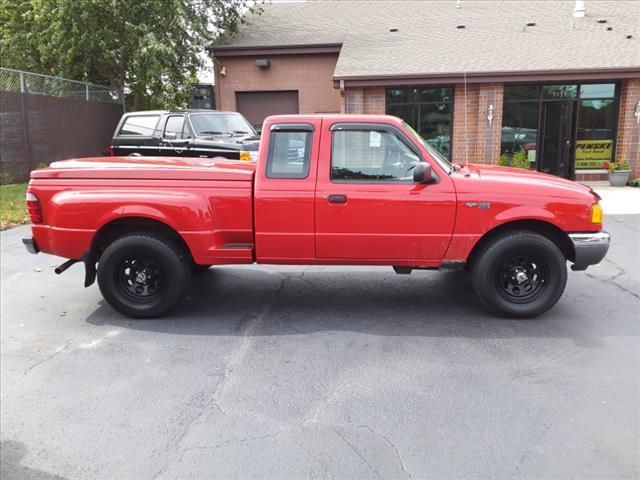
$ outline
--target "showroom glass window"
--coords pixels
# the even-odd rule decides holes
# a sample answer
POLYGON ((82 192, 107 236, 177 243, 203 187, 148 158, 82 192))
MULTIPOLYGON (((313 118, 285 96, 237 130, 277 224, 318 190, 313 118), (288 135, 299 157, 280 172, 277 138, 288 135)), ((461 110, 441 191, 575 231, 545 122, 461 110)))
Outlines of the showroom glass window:
POLYGON ((541 86, 505 85, 504 90, 504 102, 503 111, 500 164, 509 165, 515 155, 519 155, 535 161, 535 152, 537 147, 540 105, 541 86))
POLYGON ((536 159, 536 149, 540 142, 540 113, 543 102, 562 101, 573 101, 575 114, 573 118, 575 135, 575 169, 601 169, 603 164, 612 160, 615 145, 616 123, 618 104, 616 83, 601 84, 520 85, 504 85, 504 97, 500 164, 510 164, 515 156, 520 156, 529 160, 534 168, 536 159))
POLYGON ((386 94, 386 113, 401 118, 415 129, 431 145, 449 159, 451 158, 451 142, 453 99, 453 87, 447 86, 445 87, 410 87, 388 88, 386 94))
POLYGON ((615 84, 586 84, 580 86, 580 97, 578 109, 576 143, 576 169, 602 169, 604 162, 612 162, 615 142, 618 104, 615 95, 615 84))

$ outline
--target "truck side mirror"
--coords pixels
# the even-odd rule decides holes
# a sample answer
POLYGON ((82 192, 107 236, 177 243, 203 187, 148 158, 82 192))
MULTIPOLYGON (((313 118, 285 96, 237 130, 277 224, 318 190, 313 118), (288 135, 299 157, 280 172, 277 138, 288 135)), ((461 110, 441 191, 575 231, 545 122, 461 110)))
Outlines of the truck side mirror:
POLYGON ((165 132, 164 134, 164 138, 168 140, 173 140, 177 139, 177 134, 174 132, 165 132))
POLYGON ((433 179, 431 166, 426 162, 418 162, 414 168, 413 173, 413 179, 415 183, 420 183, 424 184, 432 182, 433 179))

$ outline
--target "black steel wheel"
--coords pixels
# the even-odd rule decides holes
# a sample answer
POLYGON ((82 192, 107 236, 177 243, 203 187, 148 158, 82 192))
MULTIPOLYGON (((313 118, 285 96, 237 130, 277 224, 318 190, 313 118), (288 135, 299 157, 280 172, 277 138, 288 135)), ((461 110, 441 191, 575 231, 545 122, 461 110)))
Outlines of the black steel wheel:
POLYGON ((120 288, 122 293, 138 301, 143 302, 152 301, 161 294, 167 280, 164 276, 161 265, 154 259, 144 254, 132 254, 131 256, 121 258, 118 266, 114 271, 115 277, 114 281, 120 288))
POLYGON ((504 262, 496 277, 496 280, 502 292, 511 301, 518 303, 528 303, 542 293, 546 285, 547 267, 543 259, 535 259, 528 255, 517 255, 504 262))
POLYGON ((159 236, 147 234, 130 234, 116 240, 106 248, 99 259, 97 276, 99 287, 104 298, 114 309, 128 316, 136 318, 146 318, 159 316, 172 307, 187 291, 191 275, 190 260, 185 252, 171 241, 159 236))
POLYGON ((565 289, 567 277, 566 260, 562 252, 550 239, 534 232, 518 231, 499 236, 485 244, 476 255, 472 267, 472 286, 480 301, 488 310, 501 316, 520 318, 534 317, 543 313, 556 304, 565 289))

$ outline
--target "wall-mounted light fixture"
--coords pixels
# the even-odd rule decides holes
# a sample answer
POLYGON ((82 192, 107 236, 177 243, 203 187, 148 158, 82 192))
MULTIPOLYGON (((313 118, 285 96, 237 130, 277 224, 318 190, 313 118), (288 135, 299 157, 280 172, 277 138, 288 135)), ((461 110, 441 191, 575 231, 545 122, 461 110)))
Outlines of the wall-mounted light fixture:
POLYGON ((490 104, 487 111, 487 118, 490 127, 492 126, 492 122, 494 117, 494 113, 495 109, 493 104, 490 104))
POLYGON ((635 107, 634 114, 634 115, 636 118, 637 123, 639 123, 640 125, 640 102, 639 100, 635 107))
POLYGON ((226 66, 222 65, 223 66, 220 66, 219 72, 221 76, 226 76, 226 66))
POLYGON ((266 69, 270 68, 270 61, 267 59, 257 59, 255 62, 257 67, 258 66, 261 69, 266 69))

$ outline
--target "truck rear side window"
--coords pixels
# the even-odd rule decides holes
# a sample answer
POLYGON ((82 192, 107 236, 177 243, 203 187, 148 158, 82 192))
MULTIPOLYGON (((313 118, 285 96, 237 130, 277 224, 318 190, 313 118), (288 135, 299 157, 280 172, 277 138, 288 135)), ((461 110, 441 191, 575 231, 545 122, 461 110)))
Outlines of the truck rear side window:
POLYGON ((152 136, 159 118, 159 115, 137 115, 135 116, 130 116, 126 118, 119 132, 119 135, 151 136, 152 136))
POLYGON ((312 135, 312 131, 279 131, 275 130, 270 132, 269 146, 267 164, 266 177, 271 178, 302 179, 307 177, 309 172, 311 139, 312 135))

